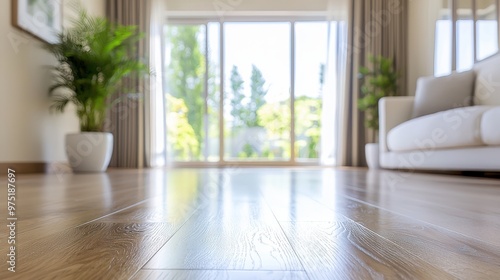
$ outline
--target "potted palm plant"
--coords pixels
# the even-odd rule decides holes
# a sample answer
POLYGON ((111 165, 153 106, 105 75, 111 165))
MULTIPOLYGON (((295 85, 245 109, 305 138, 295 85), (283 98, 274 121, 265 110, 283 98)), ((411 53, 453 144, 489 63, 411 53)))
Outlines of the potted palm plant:
MULTIPOLYGON (((379 127, 379 117, 378 104, 380 99, 387 96, 395 96, 397 93, 397 85, 398 75, 393 68, 393 60, 382 56, 369 56, 369 60, 371 63, 371 67, 361 67, 359 74, 359 77, 363 80, 363 84, 361 88, 362 97, 358 100, 358 107, 360 110, 365 112, 365 127, 371 129, 374 134, 374 139, 377 139, 379 127)), ((376 143, 366 144, 365 150, 366 160, 369 167, 374 169, 379 168, 379 145, 376 143)))
POLYGON ((79 8, 78 16, 73 23, 73 27, 64 31, 59 34, 59 42, 55 44, 46 44, 46 49, 56 57, 58 64, 52 68, 55 78, 55 83, 49 89, 53 102, 51 109, 62 113, 69 103, 74 104, 80 125, 80 133, 66 135, 66 152, 71 166, 75 172, 101 172, 107 169, 111 157, 113 146, 113 135, 105 131, 106 112, 110 104, 115 101, 110 98, 118 98, 126 92, 116 92, 121 88, 123 79, 133 73, 148 74, 147 66, 132 55, 134 51, 134 46, 141 37, 135 26, 124 26, 109 22, 106 18, 89 16, 85 10, 79 8))

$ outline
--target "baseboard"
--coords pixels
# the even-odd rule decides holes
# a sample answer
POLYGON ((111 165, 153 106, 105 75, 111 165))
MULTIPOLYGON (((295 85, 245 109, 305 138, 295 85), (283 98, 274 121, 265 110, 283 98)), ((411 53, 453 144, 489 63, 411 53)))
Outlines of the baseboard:
POLYGON ((42 174, 47 172, 49 164, 45 163, 37 162, 39 163, 31 163, 29 162, 23 163, 17 162, 19 163, 0 163, 0 175, 7 175, 8 173, 8 169, 12 169, 13 170, 18 174, 35 174, 40 173, 42 174))

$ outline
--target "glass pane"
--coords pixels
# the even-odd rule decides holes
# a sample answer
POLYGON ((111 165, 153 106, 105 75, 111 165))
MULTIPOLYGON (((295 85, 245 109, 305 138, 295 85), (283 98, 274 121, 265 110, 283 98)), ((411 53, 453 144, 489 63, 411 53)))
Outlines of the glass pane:
POLYGON ((295 146, 295 151, 297 160, 320 159, 320 142, 323 93, 325 84, 325 75, 327 60, 328 22, 300 22, 295 24, 295 37, 296 43, 295 52, 295 61, 296 65, 295 72, 295 135, 296 139, 295 146))
POLYGON ((225 85, 224 89, 225 97, 224 117, 225 139, 225 159, 231 161, 282 160, 290 160, 290 125, 291 121, 290 102, 290 23, 276 23, 224 23, 225 75, 225 85))
POLYGON ((167 25, 166 38, 166 87, 165 91, 167 103, 167 151, 169 160, 180 161, 195 161, 206 160, 206 156, 210 155, 207 136, 209 118, 207 117, 206 98, 207 94, 206 63, 206 25, 167 25))
POLYGON ((476 18, 477 20, 476 25, 477 59, 481 60, 496 53, 498 50, 498 34, 497 9, 496 0, 476 0, 476 18))
POLYGON ((465 71, 471 69, 474 63, 474 38, 473 23, 472 4, 472 0, 457 0, 457 11, 458 19, 456 25, 456 32, 457 36, 456 40, 456 46, 457 50, 456 57, 456 64, 458 72, 465 71))
POLYGON ((450 74, 452 71, 452 26, 451 5, 451 1, 442 1, 443 6, 440 10, 440 16, 436 23, 435 46, 435 52, 434 75, 437 76, 442 76, 450 74))

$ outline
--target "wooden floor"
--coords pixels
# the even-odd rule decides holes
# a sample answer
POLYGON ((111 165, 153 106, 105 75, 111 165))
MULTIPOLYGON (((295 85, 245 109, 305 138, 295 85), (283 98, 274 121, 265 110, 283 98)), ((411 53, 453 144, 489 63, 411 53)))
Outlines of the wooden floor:
MULTIPOLYGON (((317 169, 254 169, 235 168, 231 169, 112 170, 105 174, 90 174, 18 175, 17 180, 16 273, 7 271, 8 238, 6 212, 7 191, 5 186, 0 192, 1 225, 0 235, 1 261, 0 279, 384 279, 500 279, 500 180, 438 175, 410 174, 384 171, 317 169)), ((8 186, 5 175, 0 185, 8 186)))

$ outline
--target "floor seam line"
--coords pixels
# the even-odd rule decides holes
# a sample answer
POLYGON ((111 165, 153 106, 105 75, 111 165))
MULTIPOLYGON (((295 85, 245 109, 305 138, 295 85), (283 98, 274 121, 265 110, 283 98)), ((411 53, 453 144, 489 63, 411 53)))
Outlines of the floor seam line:
POLYGON ((259 192, 262 197, 269 208, 279 227, 290 247, 294 253, 297 258, 297 259, 302 267, 303 271, 305 272, 308 279, 310 279, 309 275, 307 272, 306 268, 303 263, 302 259, 300 258, 298 254, 284 230, 283 227, 280 222, 277 218, 272 208, 269 203, 267 198, 263 195, 262 191, 259 188, 259 192))
POLYGON ((110 216, 116 214, 134 207, 142 204, 150 200, 150 198, 149 198, 136 203, 121 209, 117 210, 113 212, 100 217, 89 221, 76 226, 74 227, 76 228, 92 223, 96 222, 102 219, 110 216))
POLYGON ((198 206, 193 212, 179 227, 165 242, 153 255, 148 259, 142 265, 129 279, 132 279, 137 273, 143 269, 146 264, 150 262, 153 257, 160 251, 180 230, 194 215, 201 207, 202 206, 198 206))

